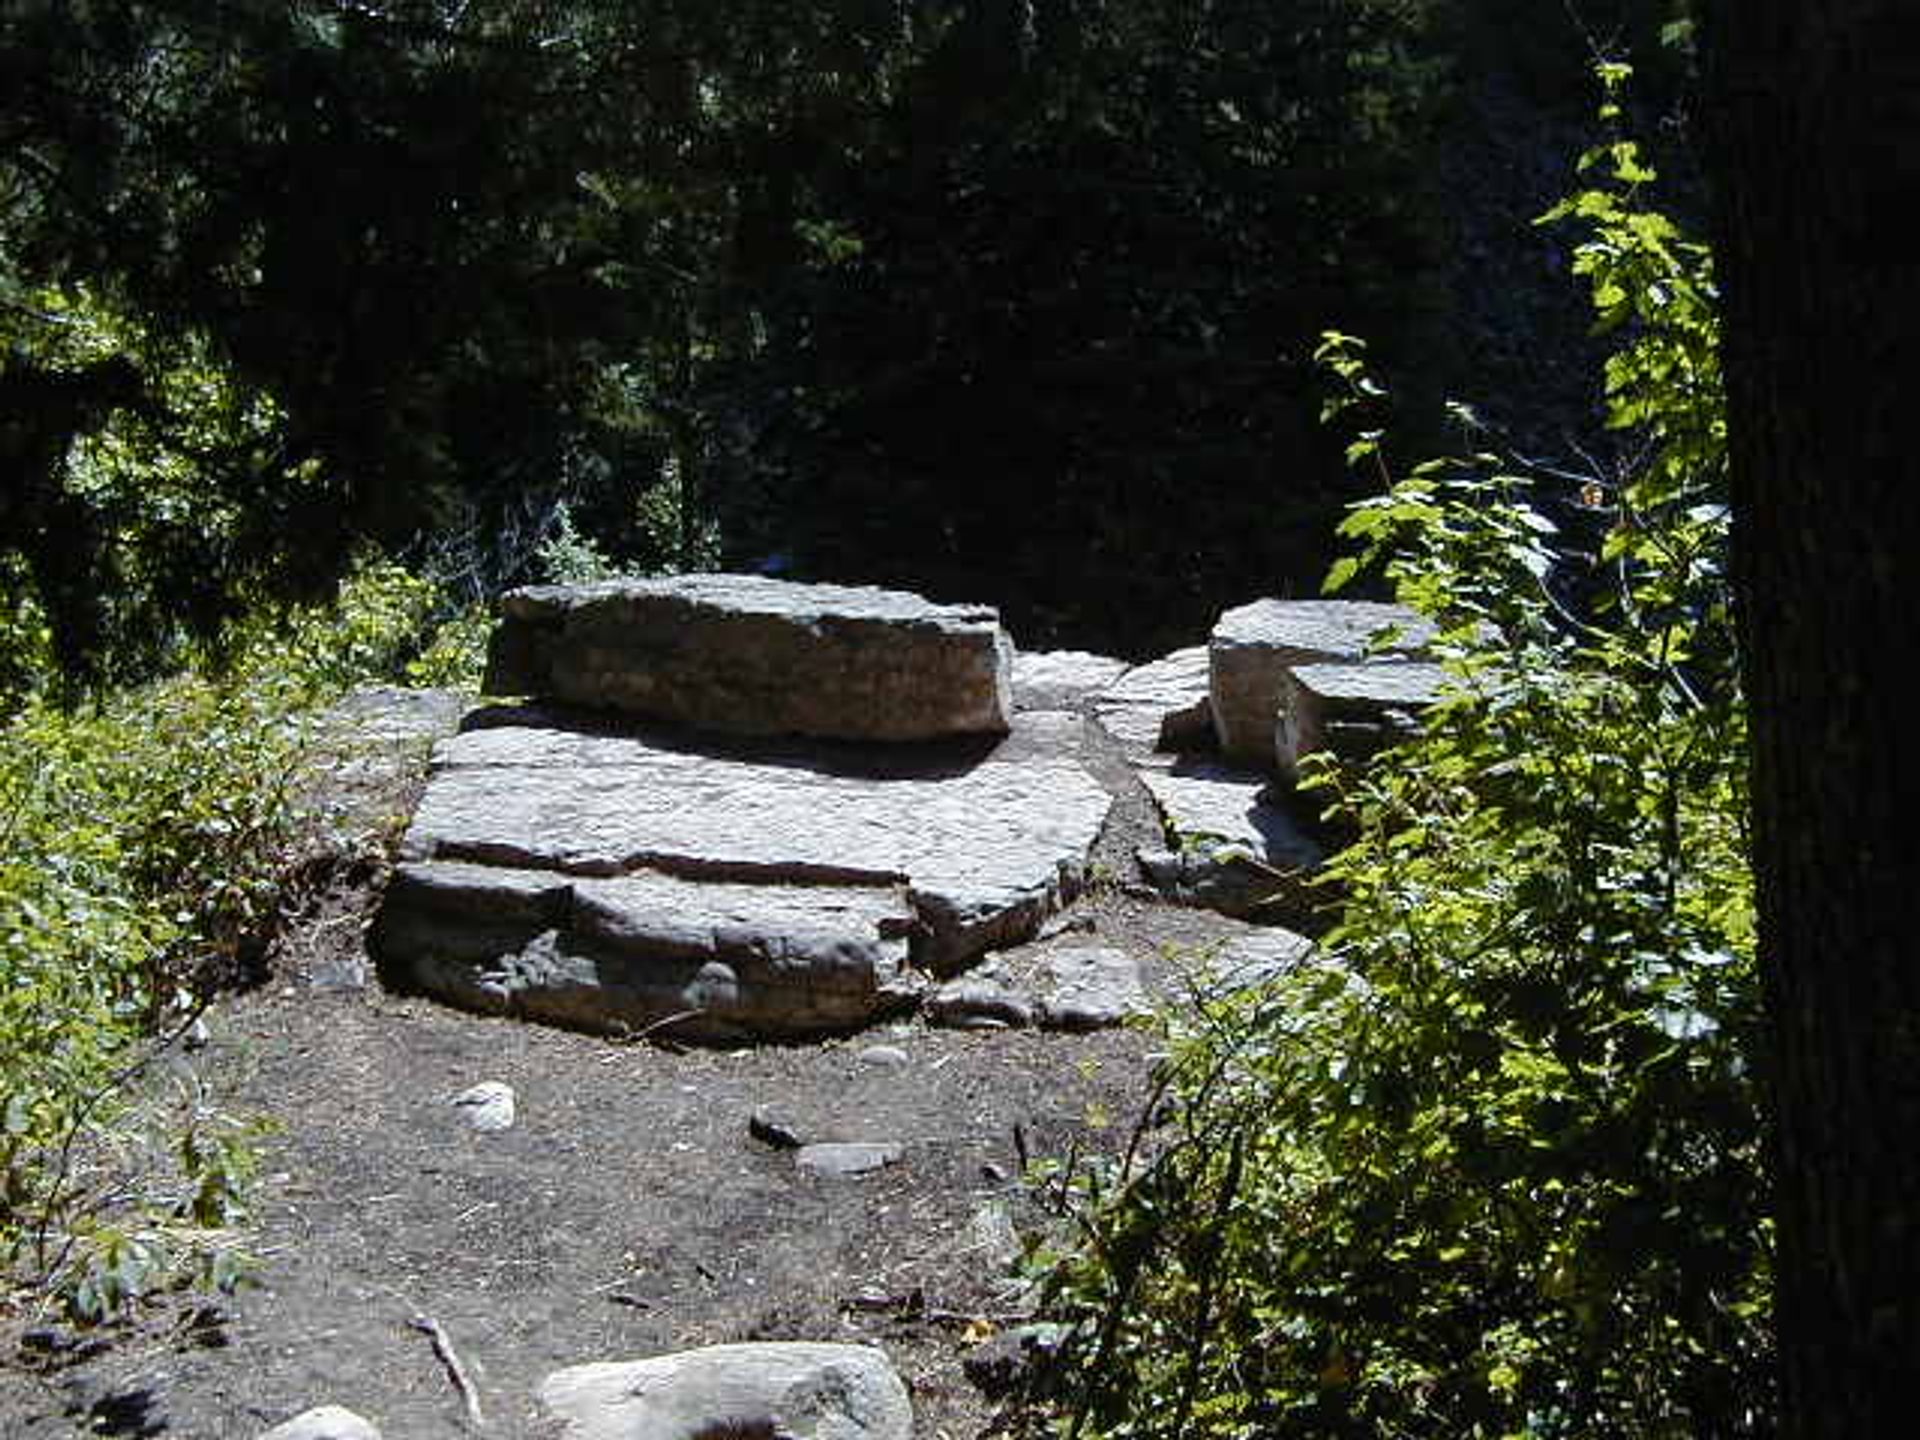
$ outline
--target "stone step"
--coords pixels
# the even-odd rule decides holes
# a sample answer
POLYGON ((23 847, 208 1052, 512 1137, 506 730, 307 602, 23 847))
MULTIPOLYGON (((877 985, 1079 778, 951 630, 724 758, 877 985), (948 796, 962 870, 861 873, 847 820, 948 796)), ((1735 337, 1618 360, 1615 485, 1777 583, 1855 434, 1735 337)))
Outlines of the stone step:
POLYGON ((485 688, 492 694, 530 696, 683 723, 714 732, 892 741, 1008 731, 1013 711, 1012 644, 992 607, 939 605, 905 592, 859 587, 802 584, 749 575, 706 574, 519 589, 507 595, 491 642, 485 688))
POLYGON ((1207 647, 1196 645, 1126 670, 1095 697, 1092 710, 1097 721, 1135 762, 1171 763, 1171 751, 1212 748, 1211 720, 1208 705, 1209 657, 1207 647))
POLYGON ((1386 653, 1405 655, 1418 653, 1434 637, 1433 625, 1406 607, 1366 601, 1289 601, 1266 599, 1223 612, 1212 634, 1209 647, 1209 692, 1220 749, 1227 757, 1264 768, 1275 765, 1274 727, 1287 671, 1304 664, 1359 661, 1369 655, 1374 638, 1389 631, 1396 634, 1386 653))
POLYGON ((1307 885, 1312 872, 1323 862, 1324 852, 1293 810, 1274 801, 1268 775, 1221 762, 1186 757, 1166 768, 1140 767, 1137 772, 1148 790, 1168 832, 1168 849, 1142 852, 1137 857, 1148 881, 1174 901, 1267 921, 1303 921, 1311 916, 1315 901, 1307 885))
POLYGON ((799 1036, 855 1029, 915 1001, 925 984, 907 964, 916 916, 899 886, 762 885, 692 880, 651 871, 601 878, 436 860, 397 867, 369 942, 389 982, 470 1008, 606 1033, 636 1034, 661 1024, 675 1037, 714 1040, 799 1036))
POLYGON ((441 743, 376 930, 379 958, 390 977, 463 1004, 523 1013, 591 1029, 634 1028, 680 1009, 704 1008, 727 1033, 788 1034, 856 1026, 893 1004, 903 966, 945 974, 984 952, 1023 941, 1076 892, 1113 799, 1073 758, 1082 722, 1075 716, 1039 711, 983 759, 974 748, 939 747, 875 766, 855 749, 785 742, 707 753, 681 733, 584 731, 535 724, 476 729, 441 743))

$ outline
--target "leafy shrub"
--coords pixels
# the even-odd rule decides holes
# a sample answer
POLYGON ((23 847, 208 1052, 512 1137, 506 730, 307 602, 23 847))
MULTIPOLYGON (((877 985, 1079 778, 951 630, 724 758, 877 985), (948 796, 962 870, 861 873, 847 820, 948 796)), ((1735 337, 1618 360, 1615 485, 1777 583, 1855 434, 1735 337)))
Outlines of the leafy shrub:
POLYGON ((224 1140, 229 1124, 191 1101, 170 1120, 184 1163, 167 1183, 178 1192, 149 1198, 137 1223, 108 1199, 123 1178, 107 1154, 128 1139, 113 1123, 127 1115, 155 1033, 177 1028, 254 956, 272 927, 296 819, 290 798, 299 741, 282 710, 248 691, 186 677, 122 695, 83 715, 32 702, 7 724, 0 773, 7 822, 0 883, 0 1083, 7 1096, 0 1145, 0 1255, 65 1291, 81 1312, 101 1313, 171 1248, 160 1238, 226 1212, 212 1197, 229 1194, 243 1164, 224 1140))
POLYGON ((212 1110, 192 1086, 170 1084, 165 1067, 152 1064, 217 992, 256 966, 278 923, 288 875, 304 857, 303 781, 309 754, 308 715, 348 685, 378 678, 472 679, 477 629, 435 625, 437 589, 392 565, 365 565, 344 585, 337 605, 258 618, 233 632, 222 665, 106 695, 87 710, 62 710, 41 689, 0 726, 0 1139, 0 1265, 64 1301, 79 1318, 104 1318, 158 1285, 183 1278, 226 1284, 238 1272, 221 1230, 238 1215, 251 1167, 253 1126, 212 1110))
MULTIPOLYGON (((1582 161, 1601 180, 1547 217, 1585 226, 1575 265, 1620 343, 1606 369, 1610 414, 1630 457, 1617 475, 1587 474, 1579 492, 1488 452, 1423 466, 1351 512, 1342 529, 1363 551, 1335 580, 1372 567, 1437 624, 1453 685, 1418 738, 1356 773, 1320 772, 1317 791, 1355 838, 1328 866, 1339 917, 1313 961, 1260 990, 1209 998, 1176 1035, 1177 1116, 1148 1161, 1086 1179, 1085 1241, 1050 1276, 1067 1341, 1068 1432, 1102 1435, 1659 1436, 1765 1433, 1770 1422, 1770 1225, 1762 1153, 1743 732, 1724 569, 1723 432, 1709 256, 1639 201, 1649 174, 1622 140, 1582 161)), ((1355 342, 1331 336, 1325 354, 1357 403, 1372 393, 1355 342)), ((1377 434, 1362 434, 1354 456, 1383 467, 1377 434)))

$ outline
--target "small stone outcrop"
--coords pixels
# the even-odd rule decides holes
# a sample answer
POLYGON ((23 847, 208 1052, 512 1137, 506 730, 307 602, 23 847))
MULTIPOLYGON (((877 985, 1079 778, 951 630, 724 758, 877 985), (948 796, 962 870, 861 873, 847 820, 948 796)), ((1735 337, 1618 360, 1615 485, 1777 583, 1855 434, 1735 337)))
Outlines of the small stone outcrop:
POLYGON ((1275 721, 1282 705, 1285 677, 1295 667, 1325 662, 1358 662, 1369 656, 1377 637, 1390 633, 1393 637, 1382 653, 1405 656, 1416 654, 1433 639, 1434 626, 1416 613, 1401 606, 1365 601, 1288 601, 1266 599, 1223 612, 1209 644, 1209 696, 1220 749, 1225 756, 1264 769, 1275 766, 1275 721))
POLYGON ((1418 730, 1421 711, 1438 699, 1448 674, 1439 664, 1410 660, 1389 660, 1371 663, 1323 663, 1295 666, 1286 673, 1275 728, 1275 755, 1282 774, 1294 779, 1304 756, 1324 752, 1341 765, 1360 764, 1379 751, 1413 736, 1418 730))
POLYGON ((1138 964, 1122 950, 1101 945, 1055 949, 1045 957, 1042 975, 1044 990, 1038 1009, 1041 1024, 1049 1029, 1085 1032, 1123 1024, 1128 1018, 1152 1014, 1153 1002, 1143 982, 1138 964))
POLYGON ((720 733, 893 741, 1007 732, 1013 711, 1012 644, 992 607, 939 605, 912 594, 873 588, 799 584, 750 575, 705 574, 520 589, 506 596, 490 648, 485 686, 490 694, 528 696, 662 720, 720 733))
POLYGON ((947 973, 984 952, 1025 940, 1076 891, 1112 799, 1075 759, 1080 719, 1047 711, 1031 715, 998 747, 848 747, 794 741, 716 744, 684 730, 566 728, 550 718, 469 730, 441 744, 369 943, 387 980, 467 1007, 621 1035, 669 1026, 676 1037, 726 1041, 847 1031, 914 1002, 929 972, 947 973))
POLYGON ((1003 1029, 1036 1026, 1051 1030, 1079 1032, 1110 1028, 1151 1013, 1155 1005, 1136 960, 1116 946, 1060 945, 1045 951, 1038 960, 1015 967, 1007 956, 994 956, 966 974, 939 987, 927 996, 922 1010, 930 1024, 959 1029, 1003 1029))
POLYGON ((1208 958, 1204 967, 1209 987, 1217 991, 1242 991, 1264 987, 1309 961, 1316 951, 1315 942, 1305 936, 1277 927, 1268 927, 1237 937, 1223 945, 1208 958))
POLYGON ((732 1040, 762 1036, 799 1036, 856 1027, 913 1001, 920 985, 906 972, 912 913, 894 888, 878 886, 751 885, 695 881, 653 871, 601 878, 454 862, 401 865, 390 886, 371 941, 389 981, 477 1010, 520 1016, 590 1031, 631 1036, 660 1025, 681 1038, 732 1040))
POLYGON ((789 1437, 793 1440, 911 1440, 912 1416, 906 1389, 880 1349, 832 1343, 775 1342, 721 1345, 643 1360, 579 1365, 553 1373, 539 1387, 538 1400, 546 1415, 559 1423, 558 1440, 718 1440, 722 1437, 789 1437))

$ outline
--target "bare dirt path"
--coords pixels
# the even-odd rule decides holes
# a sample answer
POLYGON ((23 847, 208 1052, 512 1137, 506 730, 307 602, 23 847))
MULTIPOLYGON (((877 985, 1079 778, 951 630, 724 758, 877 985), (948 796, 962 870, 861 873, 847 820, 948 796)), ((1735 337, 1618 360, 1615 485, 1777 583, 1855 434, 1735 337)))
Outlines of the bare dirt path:
MULTIPOLYGON (((881 1345, 910 1386, 919 1437, 975 1437, 993 1418, 960 1369, 970 1341, 1021 1310, 1017 1238, 1047 1223, 1040 1197, 1022 1181, 1021 1160, 1121 1145, 1145 1095, 1155 1035, 1139 1028, 1084 1035, 932 1029, 916 1019, 820 1044, 691 1051, 605 1040, 464 1013, 388 993, 366 975, 362 928, 377 894, 371 879, 338 885, 295 928, 268 982, 219 1006, 196 1069, 223 1109, 274 1117, 249 1247, 259 1259, 258 1281, 193 1324, 183 1303, 84 1359, 15 1351, 0 1368, 0 1434, 34 1440, 101 1434, 250 1438, 314 1404, 341 1403, 378 1424, 389 1440, 475 1434, 455 1386, 415 1319, 437 1322, 463 1362, 491 1436, 539 1436, 533 1388, 557 1367, 743 1339, 848 1339, 881 1345), (757 1111, 810 1140, 880 1140, 902 1146, 900 1163, 857 1178, 822 1178, 748 1132, 757 1111), (481 1080, 513 1086, 518 1119, 504 1132, 475 1133, 448 1102, 481 1080)), ((1176 991, 1177 956, 1246 927, 1206 912, 1165 907, 1121 888, 1133 847, 1155 828, 1144 794, 1097 734, 1086 758, 1121 800, 1094 861, 1106 877, 1073 908, 1074 933, 1126 948, 1165 991, 1176 991)), ((405 774, 376 772, 353 802, 363 816, 404 802, 405 774)))

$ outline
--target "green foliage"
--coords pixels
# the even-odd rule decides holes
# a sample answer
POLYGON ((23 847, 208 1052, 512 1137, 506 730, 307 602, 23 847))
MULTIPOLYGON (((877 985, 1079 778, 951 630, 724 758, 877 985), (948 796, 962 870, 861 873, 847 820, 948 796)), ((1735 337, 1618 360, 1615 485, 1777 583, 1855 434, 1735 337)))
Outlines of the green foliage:
MULTIPOLYGON (((1722 414, 1708 255, 1640 202, 1648 172, 1623 141, 1582 163, 1599 182, 1550 216, 1585 228, 1575 265, 1620 344, 1607 371, 1608 406, 1631 459, 1617 475, 1587 475, 1579 491, 1486 452, 1423 466, 1351 512, 1342 528, 1399 597, 1436 621, 1453 684, 1419 737, 1356 773, 1321 771, 1318 792, 1354 838, 1328 867, 1339 918, 1311 963, 1259 990, 1209 998, 1176 1038, 1177 1118, 1143 1162, 1094 1181, 1084 1244, 1053 1273, 1057 1309, 1069 1321, 1070 1432, 1101 1435, 1656 1436, 1763 1434, 1770 1428, 1770 1225, 1764 1168, 1741 705, 1728 610, 1722 414)), ((1350 402, 1371 400, 1354 342, 1330 336, 1328 356, 1350 402)), ((1379 436, 1362 436, 1356 459, 1379 461, 1379 436)))
MULTIPOLYGON (((261 580, 259 566, 241 553, 247 501, 282 424, 276 407, 242 389, 196 337, 165 337, 85 287, 14 286, 0 252, 0 453, 12 477, 0 501, 0 610, 15 617, 0 636, 10 663, 0 675, 0 708, 48 680, 121 683, 178 665, 188 635, 208 636, 242 607, 261 580)), ((309 477, 288 477, 283 488, 298 489, 309 477)))
POLYGON ((593 541, 576 528, 570 508, 564 504, 556 507, 553 529, 536 550, 536 561, 546 583, 587 583, 611 578, 618 573, 617 567, 593 541))
POLYGON ((219 990, 256 970, 280 920, 286 880, 304 855, 301 792, 311 710, 361 680, 474 674, 473 626, 465 616, 435 632, 437 589, 388 564, 362 567, 332 607, 280 612, 235 629, 216 669, 110 693, 86 709, 64 709, 44 695, 24 699, 0 730, 0 1186, 0 1266, 90 1321, 108 1317, 156 1286, 182 1280, 228 1285, 240 1271, 222 1232, 241 1214, 256 1129, 210 1108, 197 1090, 157 1062, 219 990))
POLYGON ((46 419, 8 460, 36 480, 0 524, 0 549, 21 535, 48 576, 32 581, 64 667, 98 666, 112 680, 166 669, 141 639, 244 612, 266 593, 313 600, 368 550, 397 556, 472 514, 492 591, 527 558, 499 541, 528 497, 569 500, 579 525, 622 565, 651 570, 784 556, 798 569, 955 592, 987 584, 1032 636, 1063 617, 1106 629, 1123 612, 1181 626, 1252 574, 1312 569, 1342 495, 1305 416, 1311 339, 1333 309, 1419 352, 1408 276, 1432 274, 1419 151, 1443 68, 1426 45, 1436 0, 1312 0, 1287 6, 978 1, 930 6, 780 0, 221 6, 190 0, 17 0, 0 17, 0 308, 25 327, 37 293, 83 296, 139 331, 121 366, 64 368, 48 354, 58 323, 10 358, 20 393, 59 390, 73 405, 1 404, 46 419), (71 460, 103 431, 178 437, 214 524, 158 516, 146 493, 71 484, 71 460), (194 433, 208 406, 167 377, 206 369, 233 395, 234 422, 194 433), (1300 517, 1282 537, 1254 522, 1273 482, 1300 517), (87 564, 66 566, 51 533, 85 525, 87 564), (147 595, 166 625, 141 625, 121 596, 147 595), (121 557, 111 584, 86 584, 105 557, 121 557))
POLYGON ((0 775, 8 819, 0 885, 0 1081, 8 1099, 0 1164, 0 1258, 68 1295, 77 1312, 94 1319, 143 1287, 133 1283, 164 1252, 166 1234, 212 1217, 234 1164, 231 1152, 203 1138, 226 1123, 191 1104, 170 1109, 167 1125, 187 1135, 169 1183, 181 1193, 147 1197, 129 1232, 123 1207, 110 1202, 121 1175, 107 1157, 126 1138, 115 1122, 125 1117, 154 1033, 177 1028, 218 988, 254 961, 273 924, 295 824, 291 787, 298 750, 283 709, 253 692, 188 678, 154 685, 79 715, 31 702, 6 725, 0 775))

